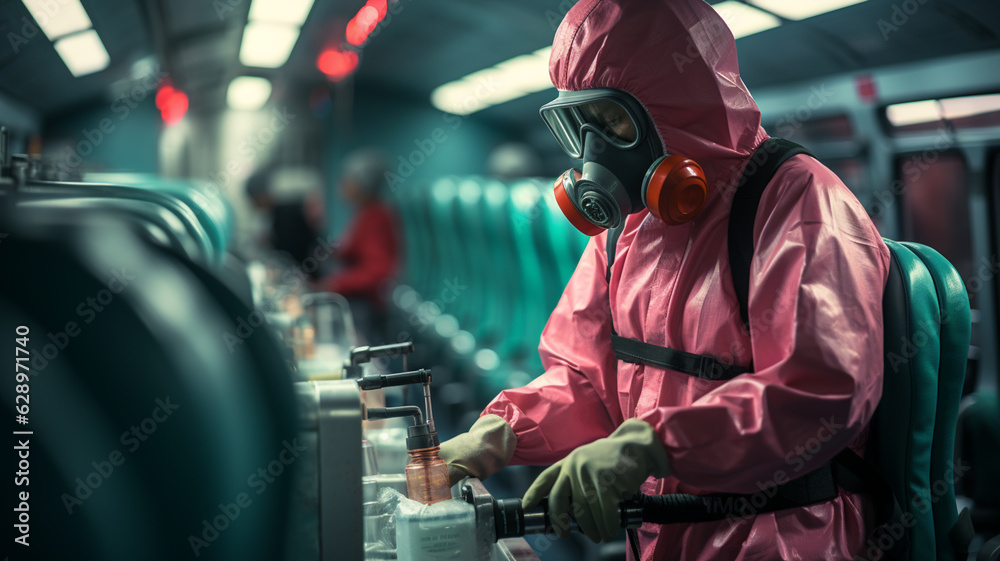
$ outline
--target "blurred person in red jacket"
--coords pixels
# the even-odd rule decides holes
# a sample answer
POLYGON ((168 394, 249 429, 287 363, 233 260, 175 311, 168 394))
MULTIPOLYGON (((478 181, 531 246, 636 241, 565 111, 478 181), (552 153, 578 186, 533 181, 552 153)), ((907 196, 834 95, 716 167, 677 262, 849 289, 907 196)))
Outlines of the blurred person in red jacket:
POLYGON ((386 308, 384 294, 399 270, 400 243, 396 217, 390 206, 380 199, 385 184, 386 160, 381 151, 365 148, 351 153, 344 159, 339 192, 345 201, 356 206, 357 211, 335 252, 342 267, 321 280, 321 289, 340 294, 348 298, 360 333, 372 341, 385 337, 386 308))

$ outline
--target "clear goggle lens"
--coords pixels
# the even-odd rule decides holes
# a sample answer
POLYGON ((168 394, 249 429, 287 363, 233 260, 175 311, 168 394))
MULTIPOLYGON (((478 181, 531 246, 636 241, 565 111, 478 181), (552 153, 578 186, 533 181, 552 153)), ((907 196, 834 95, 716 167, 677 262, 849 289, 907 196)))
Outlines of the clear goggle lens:
POLYGON ((589 130, 596 131, 612 144, 622 148, 629 148, 635 145, 639 136, 639 126, 631 111, 624 105, 612 99, 599 99, 575 104, 559 104, 558 100, 541 109, 541 115, 563 150, 573 158, 582 158, 584 131, 589 130))

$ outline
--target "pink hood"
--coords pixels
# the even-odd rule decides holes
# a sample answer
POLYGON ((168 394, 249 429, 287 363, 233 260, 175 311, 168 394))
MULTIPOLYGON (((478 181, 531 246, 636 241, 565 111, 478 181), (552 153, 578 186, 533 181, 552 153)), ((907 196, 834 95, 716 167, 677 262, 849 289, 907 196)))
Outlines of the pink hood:
POLYGON ((549 69, 552 82, 560 90, 574 91, 598 88, 614 88, 631 94, 645 107, 654 121, 665 151, 694 159, 704 168, 710 186, 715 193, 742 168, 742 163, 767 136, 761 127, 759 109, 740 78, 735 41, 729 29, 714 9, 703 1, 649 0, 581 0, 567 14, 555 35, 549 69))

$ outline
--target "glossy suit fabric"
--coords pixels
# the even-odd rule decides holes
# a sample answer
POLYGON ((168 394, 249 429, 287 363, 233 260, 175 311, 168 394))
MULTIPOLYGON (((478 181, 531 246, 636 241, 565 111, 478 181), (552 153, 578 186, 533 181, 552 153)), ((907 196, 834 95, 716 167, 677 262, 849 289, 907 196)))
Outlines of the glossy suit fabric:
MULTIPOLYGON (((697 0, 581 0, 570 10, 556 34, 550 64, 552 82, 561 90, 616 88, 632 94, 649 112, 667 152, 695 159, 705 170, 711 194, 704 211, 690 223, 670 227, 645 211, 629 216, 618 244, 610 282, 606 281, 605 233, 591 240, 542 335, 540 350, 545 373, 527 386, 502 392, 484 411, 506 418, 518 438, 513 463, 549 465, 579 446, 610 434, 626 418, 637 417, 652 424, 668 452, 673 476, 645 481, 642 491, 650 494, 727 492, 750 493, 812 471, 848 445, 861 452, 867 425, 881 395, 883 360, 881 301, 888 270, 889 253, 859 202, 834 174, 810 156, 797 155, 780 168, 763 195, 755 223, 749 306, 751 336, 743 328, 728 266, 727 224, 734 187, 751 153, 767 136, 760 124, 759 110, 739 76, 735 46, 731 33, 711 7, 697 0), (611 317, 617 334, 746 366, 752 364, 752 372, 727 381, 708 381, 670 370, 616 361, 610 342, 611 317)), ((716 522, 641 527, 639 535, 643 559, 849 559, 862 548, 871 511, 866 498, 844 493, 835 500, 813 506, 716 522)))

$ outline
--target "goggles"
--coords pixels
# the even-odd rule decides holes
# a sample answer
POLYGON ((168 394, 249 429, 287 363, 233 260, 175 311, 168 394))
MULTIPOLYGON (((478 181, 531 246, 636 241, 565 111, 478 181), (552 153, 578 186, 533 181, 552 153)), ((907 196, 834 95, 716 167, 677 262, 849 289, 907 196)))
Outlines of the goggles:
POLYGON ((565 153, 575 159, 583 159, 583 143, 586 132, 595 132, 611 145, 621 149, 633 148, 646 138, 647 126, 646 112, 634 98, 622 91, 605 88, 578 91, 560 91, 557 98, 540 108, 540 115, 565 153))

